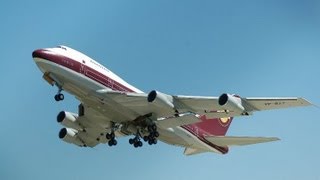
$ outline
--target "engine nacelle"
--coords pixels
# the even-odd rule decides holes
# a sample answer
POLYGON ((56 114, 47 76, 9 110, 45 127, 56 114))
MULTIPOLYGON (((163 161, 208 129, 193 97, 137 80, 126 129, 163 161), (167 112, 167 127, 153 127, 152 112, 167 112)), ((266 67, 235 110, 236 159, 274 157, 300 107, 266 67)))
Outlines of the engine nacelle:
POLYGON ((83 129, 78 121, 78 115, 73 113, 62 111, 57 115, 57 122, 62 124, 63 126, 78 130, 82 130, 83 129))
POLYGON ((242 104, 242 99, 238 96, 233 95, 224 93, 224 94, 221 95, 218 100, 219 105, 228 110, 236 112, 242 114, 248 114, 245 111, 245 109, 242 104))
POLYGON ((78 131, 74 129, 70 128, 62 128, 59 133, 59 138, 68 143, 74 144, 78 146, 85 146, 85 145, 77 136, 78 131))
POLYGON ((174 109, 175 107, 173 103, 173 97, 170 95, 165 94, 154 90, 152 91, 148 94, 148 99, 147 97, 148 102, 153 103, 159 106, 160 107, 171 109, 174 109))

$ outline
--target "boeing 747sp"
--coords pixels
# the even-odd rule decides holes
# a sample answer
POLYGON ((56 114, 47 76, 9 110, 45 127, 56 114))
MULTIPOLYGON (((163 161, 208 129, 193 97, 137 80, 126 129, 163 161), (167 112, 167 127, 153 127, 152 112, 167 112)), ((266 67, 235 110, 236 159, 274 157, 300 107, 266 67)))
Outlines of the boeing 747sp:
POLYGON ((57 121, 64 126, 59 132, 59 136, 63 141, 83 147, 93 147, 101 143, 106 143, 110 146, 117 146, 117 138, 130 135, 129 143, 136 148, 141 147, 144 141, 150 145, 157 144, 158 139, 168 144, 180 146, 185 148, 184 155, 191 155, 206 152, 213 152, 221 154, 226 154, 231 146, 238 146, 275 141, 279 139, 274 137, 246 137, 226 136, 227 131, 235 116, 248 116, 257 111, 312 105, 303 98, 292 97, 280 98, 257 98, 241 97, 237 95, 225 93, 217 97, 170 95, 155 90, 146 93, 129 84, 104 66, 87 56, 71 48, 64 46, 58 46, 53 48, 47 48, 35 50, 32 55, 35 62, 43 74, 43 78, 51 85, 58 87, 58 93, 53 97, 57 101, 61 101, 65 98, 61 91, 65 91, 75 96, 80 102, 77 113, 62 111, 57 116, 57 121))

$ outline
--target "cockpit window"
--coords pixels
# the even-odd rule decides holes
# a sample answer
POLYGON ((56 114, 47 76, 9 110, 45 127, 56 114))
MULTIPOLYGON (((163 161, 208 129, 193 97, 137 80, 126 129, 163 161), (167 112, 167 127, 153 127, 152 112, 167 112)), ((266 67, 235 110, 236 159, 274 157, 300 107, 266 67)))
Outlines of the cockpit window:
POLYGON ((67 50, 67 48, 63 46, 59 46, 61 45, 57 46, 57 48, 60 48, 64 50, 67 50))

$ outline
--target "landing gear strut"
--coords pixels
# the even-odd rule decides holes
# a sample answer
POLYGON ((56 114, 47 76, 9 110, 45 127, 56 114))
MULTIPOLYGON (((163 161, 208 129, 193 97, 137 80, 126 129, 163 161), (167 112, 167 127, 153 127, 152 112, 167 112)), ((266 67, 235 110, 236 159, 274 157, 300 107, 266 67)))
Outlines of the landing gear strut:
POLYGON ((54 97, 54 98, 56 101, 60 101, 64 100, 64 95, 60 92, 62 92, 62 88, 59 86, 58 85, 59 89, 58 92, 54 97))
POLYGON ((115 134, 113 130, 111 133, 107 133, 106 136, 107 139, 109 140, 108 143, 109 146, 113 146, 117 145, 117 140, 115 138, 115 134))
POLYGON ((111 133, 107 133, 106 136, 107 139, 109 140, 108 143, 109 146, 113 146, 117 145, 117 140, 115 139, 115 135, 114 131, 115 132, 117 128, 120 128, 114 123, 112 123, 111 133))

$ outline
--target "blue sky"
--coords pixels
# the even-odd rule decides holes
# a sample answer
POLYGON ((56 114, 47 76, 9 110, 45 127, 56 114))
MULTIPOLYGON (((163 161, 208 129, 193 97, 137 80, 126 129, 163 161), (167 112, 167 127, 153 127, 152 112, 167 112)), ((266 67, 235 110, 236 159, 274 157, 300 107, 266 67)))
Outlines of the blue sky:
POLYGON ((127 138, 120 139, 117 148, 100 145, 93 149, 77 147, 60 141, 58 135, 61 126, 56 123, 56 115, 60 110, 76 111, 78 103, 72 95, 66 95, 65 101, 56 103, 53 98, 57 88, 51 87, 41 78, 41 74, 31 58, 31 54, 34 49, 62 44, 69 46, 86 54, 100 62, 130 83, 147 92, 154 89, 171 94, 200 95, 217 96, 225 92, 239 94, 244 97, 251 96, 300 96, 306 98, 315 104, 320 105, 320 87, 319 83, 320 71, 320 26, 319 1, 288 0, 254 1, 172 1, 168 0, 156 1, 145 0, 81 1, 21 1, 1 1, 0 10, 1 34, 1 55, 0 78, 2 86, 1 112, 0 179, 48 179, 137 179, 223 179, 298 180, 305 179, 316 180, 320 179, 319 108, 313 107, 260 112, 246 118, 236 118, 230 128, 228 135, 269 136, 281 137, 281 141, 277 142, 244 147, 233 148, 227 156, 208 153, 189 157, 183 155, 183 149, 160 143, 156 146, 145 146, 137 150, 129 146, 127 138))

